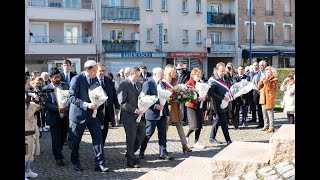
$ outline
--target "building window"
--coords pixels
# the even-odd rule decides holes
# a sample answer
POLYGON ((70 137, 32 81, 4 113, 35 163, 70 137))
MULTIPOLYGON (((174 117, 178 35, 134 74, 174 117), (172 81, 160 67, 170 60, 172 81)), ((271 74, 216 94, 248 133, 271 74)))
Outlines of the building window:
POLYGON ((196 43, 201 43, 201 30, 197 30, 196 33, 196 43))
POLYGON ((219 14, 220 13, 221 5, 219 4, 211 4, 210 9, 211 7, 211 13, 215 15, 219 14))
POLYGON ((188 30, 183 30, 182 42, 188 42, 188 30))
POLYGON ((111 29, 111 42, 115 42, 116 41, 121 42, 122 39, 123 41, 123 30, 121 29, 111 29))
POLYGON ((82 42, 82 25, 77 23, 66 23, 64 26, 65 43, 70 44, 77 44, 82 42))
POLYGON ((201 2, 202 1, 198 0, 196 2, 196 12, 199 13, 201 12, 201 2))
POLYGON ((78 0, 65 0, 64 3, 64 7, 67 8, 81 8, 81 2, 78 0))
POLYGON ((271 44, 273 44, 273 30, 274 24, 265 24, 265 29, 266 27, 265 32, 265 37, 266 35, 265 39, 265 43, 266 45, 271 44))
POLYGON ((187 12, 187 0, 182 0, 182 12, 187 12))
POLYGON ((163 40, 164 42, 168 42, 168 33, 167 35, 168 29, 164 29, 163 34, 163 40))
POLYGON ((286 57, 279 57, 278 62, 278 68, 290 68, 294 67, 294 63, 292 62, 290 62, 290 58, 286 57))
POLYGON ((273 4, 273 0, 265 0, 266 7, 265 14, 267 16, 269 16, 274 15, 273 4))
POLYGON ((221 38, 221 33, 217 32, 212 32, 210 35, 211 41, 213 46, 215 44, 220 44, 221 38))
POLYGON ((152 0, 146 0, 146 10, 152 10, 152 0))
POLYGON ((254 1, 252 0, 246 0, 246 12, 248 16, 250 14, 250 9, 251 11, 251 13, 254 14, 255 14, 255 11, 253 7, 254 7, 254 1), (251 8, 250 5, 250 1, 251 3, 251 8))
POLYGON ((167 11, 167 0, 161 0, 161 10, 163 11, 167 11))
POLYGON ((109 0, 109 6, 123 6, 123 0, 109 0))
POLYGON ((284 25, 284 44, 292 44, 291 33, 292 29, 291 31, 292 27, 292 24, 286 24, 288 25, 284 25))
POLYGON ((152 34, 152 28, 147 28, 147 42, 152 42, 152 38, 151 40, 152 34))
POLYGON ((284 0, 284 16, 287 17, 292 16, 291 7, 291 0, 284 0))
MULTIPOLYGON (((251 24, 251 43, 255 43, 255 24, 257 23, 253 22, 251 24)), ((250 22, 247 22, 246 25, 246 43, 250 43, 250 22)))

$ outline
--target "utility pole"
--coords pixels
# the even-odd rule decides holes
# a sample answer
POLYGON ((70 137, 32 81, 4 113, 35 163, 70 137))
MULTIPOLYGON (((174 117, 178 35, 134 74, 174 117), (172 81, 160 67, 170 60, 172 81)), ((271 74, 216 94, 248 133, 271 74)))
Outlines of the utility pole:
POLYGON ((249 0, 249 7, 250 19, 250 23, 249 21, 250 25, 250 31, 249 46, 249 60, 250 64, 253 64, 252 59, 252 0, 249 0))

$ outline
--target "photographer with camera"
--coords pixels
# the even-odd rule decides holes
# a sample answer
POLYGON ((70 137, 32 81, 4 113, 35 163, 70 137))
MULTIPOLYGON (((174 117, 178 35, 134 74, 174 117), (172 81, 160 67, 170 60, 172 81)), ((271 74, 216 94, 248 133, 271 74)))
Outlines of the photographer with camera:
POLYGON ((61 77, 60 71, 56 67, 52 67, 50 70, 49 75, 51 83, 44 87, 43 90, 48 91, 47 96, 45 104, 45 112, 46 116, 45 116, 47 124, 50 125, 50 129, 52 142, 52 149, 53 155, 56 161, 56 165, 63 166, 66 164, 63 160, 64 157, 62 153, 63 145, 66 139, 67 134, 69 126, 69 121, 68 114, 69 106, 63 108, 59 108, 58 105, 57 95, 56 92, 57 88, 64 90, 68 90, 69 88, 68 84, 60 81, 61 77), (62 112, 63 116, 59 116, 62 112))
MULTIPOLYGON (((34 115, 35 112, 40 109, 40 105, 35 103, 31 101, 31 97, 28 92, 28 91, 30 87, 30 76, 26 74, 25 75, 25 179, 38 177, 38 174, 31 171, 30 163, 34 160, 34 155, 39 155, 40 153, 39 132, 34 115)), ((39 96, 35 94, 34 93, 32 99, 38 100, 39 96)))

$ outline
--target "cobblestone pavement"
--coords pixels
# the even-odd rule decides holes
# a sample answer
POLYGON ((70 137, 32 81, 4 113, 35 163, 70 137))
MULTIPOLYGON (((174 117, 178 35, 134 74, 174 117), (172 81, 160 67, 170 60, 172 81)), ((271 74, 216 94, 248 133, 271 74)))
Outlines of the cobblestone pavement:
MULTIPOLYGON (((123 127, 110 127, 105 148, 104 149, 107 167, 113 168, 114 172, 103 173, 94 171, 94 154, 92 146, 90 133, 86 131, 83 136, 79 151, 80 155, 80 162, 85 171, 81 172, 74 171, 70 159, 71 152, 67 146, 64 146, 63 153, 65 157, 66 166, 61 167, 57 165, 52 154, 51 145, 51 138, 50 131, 43 133, 43 136, 40 140, 41 151, 40 156, 36 156, 31 168, 35 172, 39 174, 38 179, 112 179, 135 179, 141 176, 151 170, 155 170, 168 171, 190 156, 205 157, 212 157, 224 148, 226 143, 223 145, 215 145, 208 142, 212 123, 206 122, 201 132, 200 139, 200 143, 207 147, 204 149, 194 149, 194 133, 191 134, 188 145, 193 149, 193 152, 187 154, 183 154, 179 137, 175 126, 170 126, 168 130, 167 139, 167 149, 170 153, 170 155, 175 157, 174 161, 159 160, 158 158, 159 152, 157 136, 157 130, 153 135, 148 145, 145 155, 145 160, 141 161, 141 168, 126 168, 125 148, 125 135, 123 127)), ((232 141, 268 142, 273 133, 267 133, 258 129, 254 128, 258 123, 248 123, 248 126, 241 128, 241 130, 237 130, 233 129, 233 126, 229 126, 229 131, 232 141)), ((287 123, 285 114, 283 113, 275 112, 275 124, 276 130, 283 124, 287 123)), ((219 128, 216 139, 221 141, 225 141, 221 128, 219 128)), ((188 126, 184 126, 185 133, 188 131, 188 126)), ((249 119, 251 119, 249 114, 249 119)))

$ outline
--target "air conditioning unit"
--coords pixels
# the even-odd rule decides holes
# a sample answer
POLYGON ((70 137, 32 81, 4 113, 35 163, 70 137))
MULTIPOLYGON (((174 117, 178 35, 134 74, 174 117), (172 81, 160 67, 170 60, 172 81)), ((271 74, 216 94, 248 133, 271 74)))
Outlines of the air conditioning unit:
POLYGON ((139 41, 140 39, 140 35, 137 31, 136 33, 132 33, 131 36, 131 40, 135 40, 139 41))

